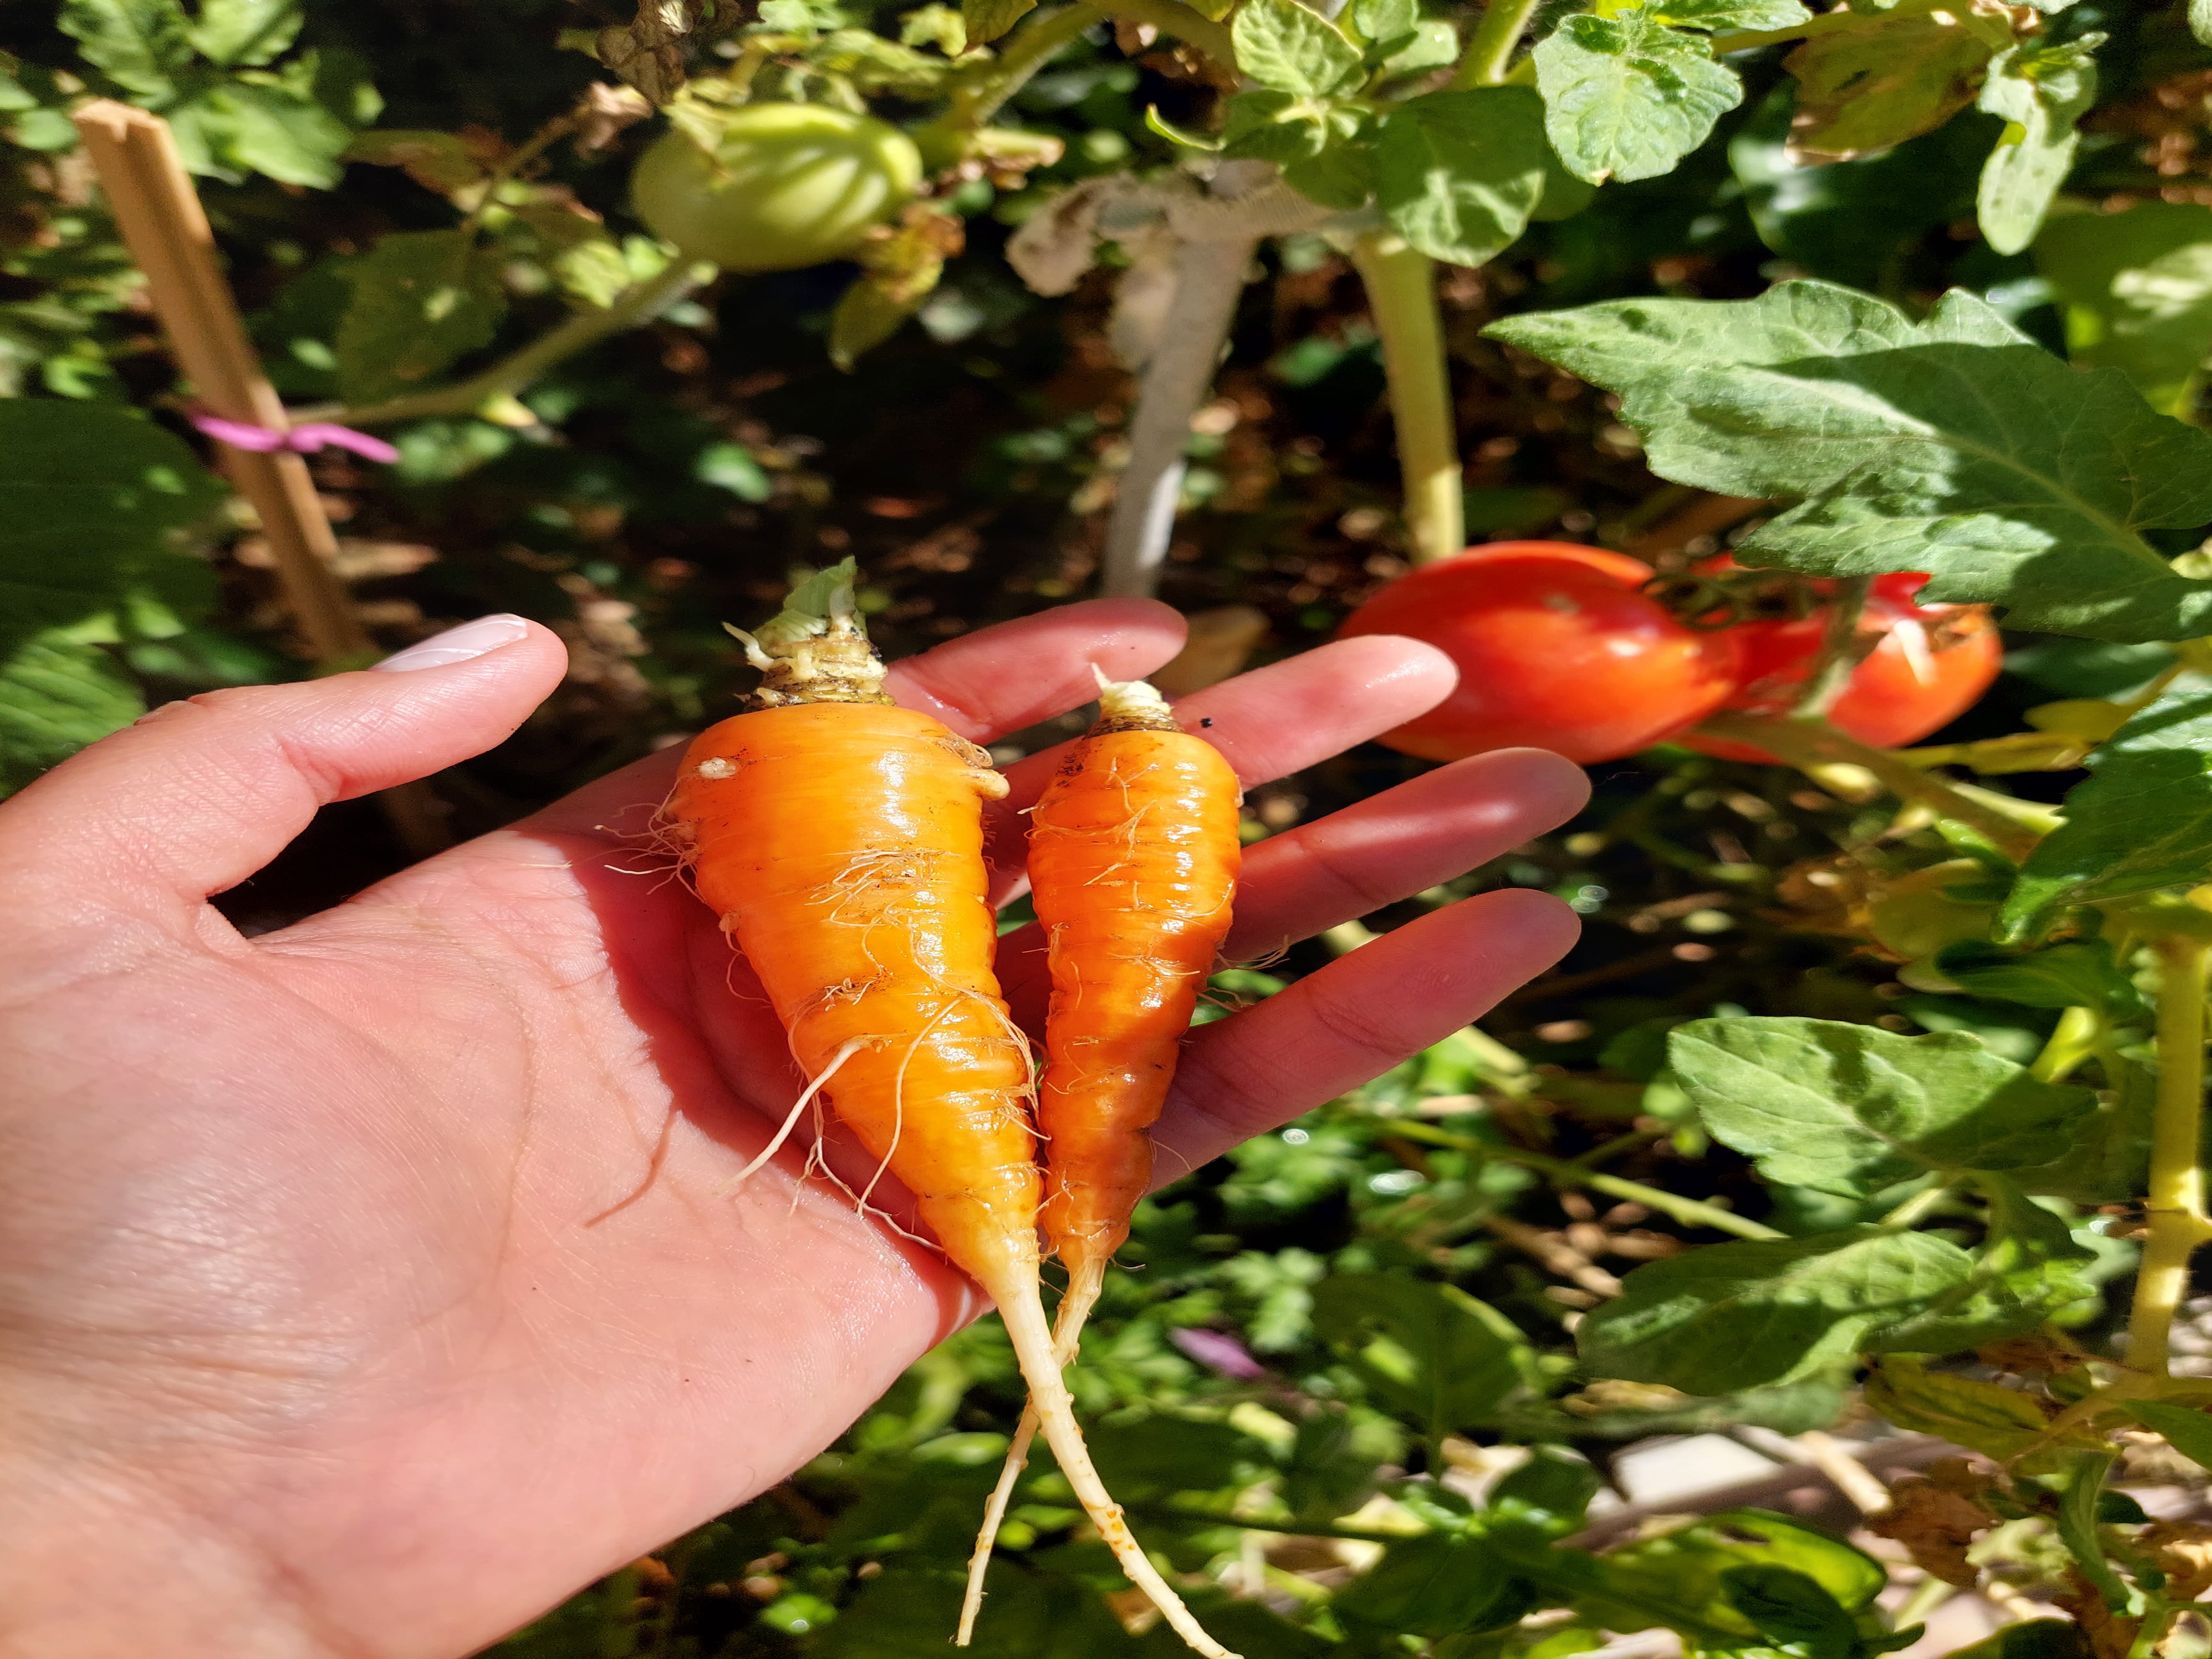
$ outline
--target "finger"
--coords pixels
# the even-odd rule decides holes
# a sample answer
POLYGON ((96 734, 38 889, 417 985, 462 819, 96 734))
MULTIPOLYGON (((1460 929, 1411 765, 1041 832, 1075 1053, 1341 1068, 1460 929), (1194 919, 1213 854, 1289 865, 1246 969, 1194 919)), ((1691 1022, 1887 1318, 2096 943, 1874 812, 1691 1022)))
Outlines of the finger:
POLYGON ((1200 1028, 1188 1041, 1159 1130, 1158 1176, 1164 1181, 1373 1079, 1480 1016, 1510 991, 1563 957, 1578 935, 1579 921, 1565 903, 1527 890, 1503 890, 1464 901, 1394 930, 1234 1018, 1200 1028))
POLYGON ((1231 963, 1261 958, 1339 923, 1367 915, 1459 877, 1571 819, 1588 801, 1590 785, 1582 768, 1549 751, 1523 749, 1495 751, 1451 763, 1304 826, 1261 842, 1246 850, 1235 901, 1235 921, 1222 952, 1231 963))
MULTIPOLYGON (((890 665, 885 688, 900 704, 931 714, 973 742, 985 743, 1091 701, 1097 695, 1090 665, 1095 663, 1111 677, 1141 678, 1173 657, 1183 641, 1183 619, 1166 605, 1146 600, 1097 600, 1067 605, 988 629, 890 665)), ((527 821, 532 829, 556 833, 631 836, 643 831, 673 783, 684 749, 677 745, 632 763, 556 803, 527 821)))
POLYGON ((1142 678, 1171 659, 1182 647, 1186 629, 1182 617, 1164 604, 1146 599, 1100 599, 1070 605, 990 628, 891 665, 885 688, 899 704, 933 714, 964 738, 984 744, 1097 699, 1093 664, 1112 679, 1142 678))
POLYGON ((141 893, 198 901, 252 876, 301 831, 322 805, 422 777, 502 742, 558 683, 568 661, 563 644, 549 630, 515 616, 483 617, 400 653, 374 669, 293 684, 221 690, 164 706, 63 763, 0 808, 9 854, 0 854, 0 884, 41 854, 74 864, 106 890, 119 882, 141 893))

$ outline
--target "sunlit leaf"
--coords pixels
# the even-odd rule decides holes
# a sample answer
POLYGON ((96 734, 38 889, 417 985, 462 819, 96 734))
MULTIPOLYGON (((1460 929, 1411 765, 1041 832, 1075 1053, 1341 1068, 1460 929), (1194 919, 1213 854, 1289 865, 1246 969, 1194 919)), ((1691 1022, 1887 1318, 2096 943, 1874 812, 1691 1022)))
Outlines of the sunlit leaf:
POLYGON ((1662 174, 1708 137, 1718 118, 1742 100, 1742 85, 1733 70, 1714 61, 1702 37, 1667 28, 1643 10, 1626 10, 1608 18, 1584 13, 1570 16, 1535 49, 1534 57, 1552 144, 1570 171, 1589 181, 1640 179, 1662 174))

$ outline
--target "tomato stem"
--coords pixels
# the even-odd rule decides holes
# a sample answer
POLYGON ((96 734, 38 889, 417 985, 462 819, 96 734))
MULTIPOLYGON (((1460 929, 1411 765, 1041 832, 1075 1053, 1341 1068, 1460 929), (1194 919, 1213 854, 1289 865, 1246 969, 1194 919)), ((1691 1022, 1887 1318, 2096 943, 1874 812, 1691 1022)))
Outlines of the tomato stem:
POLYGON ((1195 9, 1176 0, 1096 0, 1097 9, 1110 15, 1141 24, 1149 24, 1161 33, 1180 39, 1231 70, 1237 68, 1235 45, 1228 27, 1211 21, 1195 9))
POLYGON ((1415 564, 1432 562, 1461 552, 1464 546, 1462 477, 1432 260, 1394 234, 1376 231, 1364 235, 1352 246, 1352 258, 1365 286, 1374 321, 1382 342, 1389 398, 1403 477, 1404 510, 1415 564))
POLYGON ((679 259, 659 274, 625 289, 603 309, 580 313, 482 373, 449 386, 355 409, 300 410, 300 418, 329 420, 356 427, 438 416, 471 415, 497 398, 514 395, 556 363, 616 333, 648 323, 678 300, 713 277, 714 267, 679 259))
POLYGON ((1856 766, 1869 773, 1899 799, 1924 804, 1940 815, 1978 830, 2000 851, 2016 862, 2024 860, 2041 839, 2039 830, 1997 805, 1999 798, 1965 788, 1934 773, 1923 771, 1893 752, 1863 744, 1821 721, 1790 718, 1777 719, 1725 711, 1710 716, 1696 728, 1700 733, 1763 749, 1802 771, 1838 763, 1856 766))
POLYGON ((1104 18, 1105 14, 1093 4, 1074 4, 1055 11, 1034 14, 1008 42, 996 61, 974 81, 959 88, 945 113, 914 135, 926 153, 929 152, 923 134, 939 131, 955 133, 972 132, 984 124, 1055 55, 1104 18))
POLYGON ((1538 0, 1492 0, 1477 26, 1451 83, 1451 89, 1461 90, 1504 83, 1513 53, 1538 3, 1538 0))
POLYGON ((1858 626, 1875 580, 1870 576, 1856 576, 1838 582, 1833 592, 1821 647, 1808 674, 1803 694, 1791 711, 1792 717, 1802 720, 1824 719, 1850 683, 1854 672, 1875 640, 1861 641, 1858 626))
POLYGON ((2165 970, 2155 1022, 2159 1070, 2153 1121, 2151 1163, 2146 1205, 2148 1227, 2130 1321, 2127 1360, 2131 1369, 2162 1376, 2168 1373, 2170 1330, 2188 1287, 2190 1261, 2197 1248, 2212 1237, 2212 1222, 2206 1219, 2201 1149, 2208 961, 2212 963, 2212 945, 2191 938, 2166 934, 2152 943, 2165 970))

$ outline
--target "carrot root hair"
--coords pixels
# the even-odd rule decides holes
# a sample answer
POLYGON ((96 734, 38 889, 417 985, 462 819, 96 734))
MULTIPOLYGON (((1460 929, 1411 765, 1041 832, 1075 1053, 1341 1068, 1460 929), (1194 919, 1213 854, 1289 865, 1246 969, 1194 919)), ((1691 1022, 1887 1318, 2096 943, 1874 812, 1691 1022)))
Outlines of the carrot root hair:
POLYGON ((769 1161, 781 1149, 795 1127, 802 1114, 836 1073, 854 1054, 866 1046, 867 1039, 854 1038, 841 1047, 821 1073, 807 1084, 773 1138, 761 1152, 725 1184, 723 1193, 732 1192, 769 1161))

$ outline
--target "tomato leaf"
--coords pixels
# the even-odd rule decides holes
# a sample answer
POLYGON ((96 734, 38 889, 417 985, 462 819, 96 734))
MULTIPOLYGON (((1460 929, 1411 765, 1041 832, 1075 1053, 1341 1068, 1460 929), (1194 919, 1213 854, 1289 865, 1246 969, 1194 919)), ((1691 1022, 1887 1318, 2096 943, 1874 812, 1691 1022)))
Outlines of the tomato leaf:
POLYGON ((2193 36, 2201 43, 2212 46, 2212 0, 2188 0, 2188 24, 2193 36))
POLYGON ((1899 1428, 1938 1435, 2002 1462, 2008 1462, 2044 1435, 2048 1424, 2045 1414, 2027 1395, 1991 1382, 1948 1373, 1928 1371, 1921 1359, 1890 1353, 1875 1363, 1866 1381, 1866 1405, 1899 1428))
POLYGON ((1231 27, 1239 68, 1263 88, 1309 96, 1355 91, 1364 76, 1360 55, 1348 38, 1330 21, 1294 0, 1244 0, 1233 18, 1231 27))
POLYGON ((19 640, 0 659, 0 796, 14 791, 87 744, 126 726, 145 711, 137 690, 106 652, 93 645, 72 641, 64 630, 52 630, 19 640))
POLYGON ((1721 1592, 1729 1607, 1778 1644, 1799 1644, 1808 1659, 1848 1659, 1858 1649, 1857 1630, 1850 1615, 1826 1588, 1808 1576, 1793 1569, 1770 1564, 1747 1564, 1725 1569, 1720 1576, 1721 1592))
POLYGON ((2076 363, 2115 368, 2127 375, 2160 412, 2178 415, 2190 405, 2212 345, 2212 207, 2151 200, 2117 215, 2086 214, 2061 216, 2045 226, 2033 249, 2039 268, 2065 303, 2069 354, 2076 363))
POLYGON ((337 185, 343 173, 339 160, 353 139, 351 131, 313 97, 304 83, 313 66, 303 60, 283 76, 253 70, 209 87, 167 112, 183 160, 191 171, 234 180, 249 172, 307 188, 326 189, 337 185))
POLYGON ((458 135, 432 131, 392 129, 361 133, 350 140, 342 159, 374 165, 401 167, 418 185, 446 195, 481 181, 487 176, 485 167, 458 135))
POLYGON ((1984 1242, 1976 1252, 1972 1274, 1966 1284, 1935 1299, 1926 1311, 1884 1330, 1878 1344, 1883 1350, 1952 1352, 2031 1331, 2057 1314, 2094 1297, 2098 1253, 2078 1241, 2064 1222, 2001 1175, 1977 1173, 1973 1182, 1988 1200, 1984 1242))
POLYGON ((1778 31, 1792 28, 1808 21, 1812 14, 1796 0, 1661 0, 1646 7, 1659 22, 1674 27, 1705 30, 1778 31))
POLYGON ((1321 1340, 1349 1351, 1376 1393, 1424 1422, 1437 1434, 1480 1425, 1507 1396, 1528 1381, 1529 1352, 1517 1329, 1488 1305, 1453 1287, 1383 1274, 1339 1274, 1314 1287, 1313 1325, 1321 1340))
POLYGON ((1948 945, 1936 956, 1937 970, 1971 994, 2036 1007, 2059 1009, 2077 1006, 2117 1009, 2124 1016, 2142 1013, 2142 997, 2115 963, 2111 945, 2101 938, 2069 941, 2025 954, 1975 940, 1948 945))
POLYGON ((190 26, 189 37, 195 52, 222 68, 267 65, 289 48, 296 38, 305 20, 297 0, 202 0, 198 20, 190 26))
POLYGON ((1526 1612, 1522 1598, 1510 1595, 1510 1579, 1495 1550, 1479 1536, 1431 1534, 1391 1545, 1379 1562, 1332 1601, 1332 1610, 1347 1623, 1359 1628, 1438 1637, 1487 1628, 1526 1612))
POLYGON ((1864 1225, 1805 1237, 1727 1243, 1640 1267, 1626 1277, 1622 1296, 1589 1314, 1576 1334, 1584 1368, 1595 1376, 1666 1384, 1692 1394, 1716 1395, 1794 1379, 1836 1364, 1875 1342, 1881 1329, 1924 1312, 1945 1295, 1971 1284, 1972 1260, 1955 1245, 1935 1236, 1864 1225))
POLYGON ((967 42, 970 46, 985 44, 1003 35, 1024 16, 1035 9, 1037 0, 962 0, 961 15, 965 25, 967 42))
POLYGON ((1808 498, 1758 531, 1738 551, 1747 562, 1832 575, 1914 569, 1934 573, 1924 599, 2004 604, 2013 625, 2117 640, 2171 639, 2212 630, 2212 582, 2177 576, 2137 532, 2155 526, 2196 526, 2212 518, 2212 436, 2156 415, 2118 374, 2078 374, 2032 343, 1983 301, 1954 289, 1920 323, 1873 297, 1819 282, 1792 281, 1748 301, 1636 300, 1510 319, 1488 331, 1624 397, 1623 418, 1644 435, 1648 463, 1665 477, 1739 496, 1808 498))
POLYGON ((1986 240, 2001 254, 2019 253, 2033 240, 2070 167, 2080 138, 2074 124, 2094 104, 2098 79, 2093 52, 2106 37, 2091 33, 2053 47, 2014 46, 1994 59, 1978 99, 1982 110, 2002 118, 2008 124, 1984 167, 1978 195, 1978 219, 1986 240))
POLYGON ((1889 148, 1939 126, 1974 101, 1978 85, 2001 42, 1972 27, 1956 10, 1869 11, 1863 19, 1804 41, 1784 62, 1798 83, 1790 147, 1794 160, 1814 162, 1845 160, 1889 148))
POLYGON ((167 550, 173 535, 210 514, 225 492, 183 442, 165 430, 121 408, 51 399, 0 399, 0 453, 9 459, 0 475, 0 636, 76 623, 118 604, 129 591, 151 581, 161 586, 168 566, 204 575, 205 566, 167 550))
POLYGON ((1555 150, 1571 172, 1594 184, 1610 177, 1626 181, 1656 177, 1668 171, 1710 134, 1718 117, 1741 102, 1743 86, 1732 70, 1713 61, 1708 44, 1698 36, 1668 29, 1644 10, 1632 9, 1607 18, 1587 14, 1570 16, 1533 52, 1538 82, 1547 108, 1547 131, 1555 150))
POLYGON ((1717 1139, 1754 1158, 1768 1181, 1863 1199, 1923 1171, 2027 1168, 2059 1158, 2097 1109, 2090 1090, 2041 1082, 1961 1031, 1908 1036, 1866 1025, 1796 1018, 1738 1018, 1694 1021, 1672 1031, 1668 1051, 1674 1073, 1717 1139))
POLYGON ((1541 98, 1526 88, 1501 87, 1432 94, 1399 104, 1384 121, 1376 148, 1378 204, 1406 242, 1435 259, 1470 267, 1485 264, 1518 237, 1545 191, 1548 152, 1541 98))
POLYGON ((177 96, 177 76, 189 66, 192 55, 188 20, 176 0, 65 0, 58 27, 78 41, 83 57, 105 72, 115 82, 140 99, 157 105, 177 96))
POLYGON ((2135 716, 2086 762, 2093 775, 2068 793, 2064 822, 2032 852, 2000 913, 1998 932, 2007 942, 2029 938, 2039 918, 2056 905, 2106 900, 2212 878, 2212 691, 2184 681, 2135 716))
POLYGON ((2212 1469, 2212 1416, 2201 1410, 2169 1402, 2146 1401, 2129 1402, 2127 1409, 2142 1425, 2163 1437, 2174 1449, 2206 1469, 2212 1469))
POLYGON ((349 403, 367 403, 414 386, 462 355, 489 342, 506 309, 505 295, 490 261, 479 254, 468 231, 455 229, 389 234, 345 270, 353 294, 335 338, 342 390, 349 403))
POLYGON ((1589 1592, 1576 1598, 1578 1611, 1608 1631, 1625 1632, 1664 1625, 1679 1632, 1702 1653, 1755 1648, 1765 1633, 1755 1613, 1775 1613, 1776 1581, 1765 1576, 1780 1571, 1806 1582, 1790 1599, 1802 1609, 1815 1591, 1850 1615, 1867 1610, 1887 1581, 1881 1565, 1851 1546, 1776 1514, 1735 1509, 1624 1546, 1599 1559, 1602 1578, 1589 1592), (1731 1592, 1747 1570, 1759 1574, 1766 1596, 1747 1595, 1753 1609, 1747 1609, 1731 1592))

